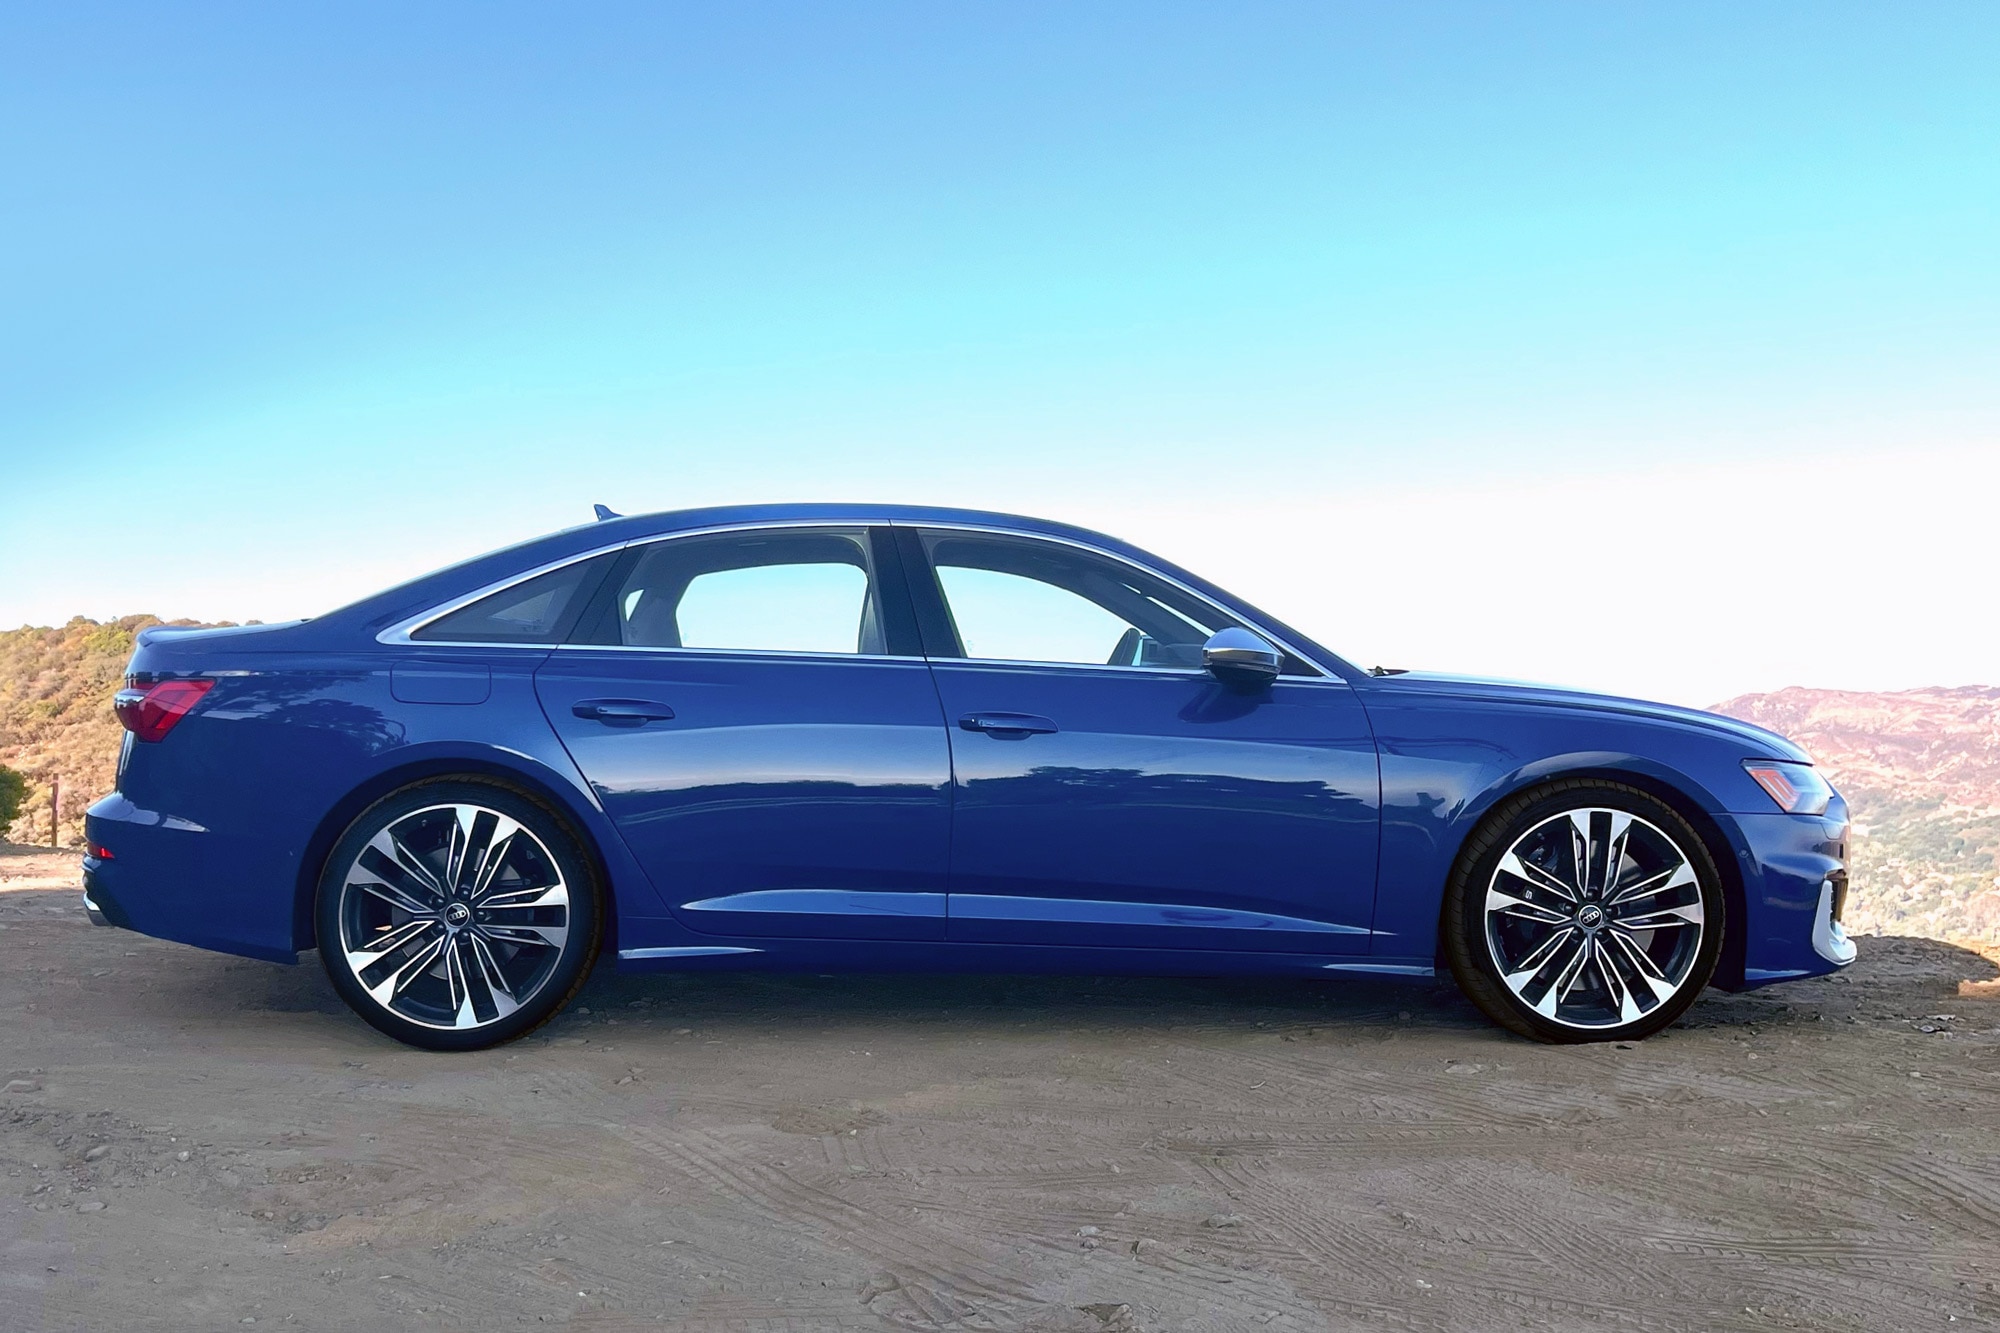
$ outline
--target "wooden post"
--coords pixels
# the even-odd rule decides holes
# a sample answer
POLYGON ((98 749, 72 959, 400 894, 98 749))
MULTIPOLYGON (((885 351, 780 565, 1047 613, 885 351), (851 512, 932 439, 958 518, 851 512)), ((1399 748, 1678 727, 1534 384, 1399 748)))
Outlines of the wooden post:
POLYGON ((53 778, 51 786, 50 804, 51 816, 51 848, 59 847, 59 816, 60 794, 60 778, 53 778))

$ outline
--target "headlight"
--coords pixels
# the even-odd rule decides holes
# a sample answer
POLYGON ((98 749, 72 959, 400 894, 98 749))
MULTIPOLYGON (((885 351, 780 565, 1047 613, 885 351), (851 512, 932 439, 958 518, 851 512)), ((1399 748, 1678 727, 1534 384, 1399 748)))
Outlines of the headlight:
POLYGON ((1834 794, 1833 789, 1810 764, 1777 761, 1745 760, 1745 769, 1787 814, 1818 815, 1827 811, 1834 794))

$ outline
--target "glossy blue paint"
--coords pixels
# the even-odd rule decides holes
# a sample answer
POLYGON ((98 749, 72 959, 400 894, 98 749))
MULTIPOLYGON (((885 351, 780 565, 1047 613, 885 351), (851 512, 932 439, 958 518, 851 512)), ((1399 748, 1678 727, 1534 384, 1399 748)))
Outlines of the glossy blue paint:
MULTIPOLYGON (((147 934, 255 957, 289 960, 312 945, 310 901, 327 847, 368 803, 416 779, 479 774, 523 786, 566 816, 602 870, 615 907, 615 944, 623 966, 1430 975, 1444 881, 1466 837, 1498 800, 1547 779, 1584 773, 1635 783, 1675 803, 1704 830, 1729 879, 1732 911, 1721 984, 1739 987, 1832 970, 1809 943, 1820 886, 1845 863, 1845 805, 1821 817, 1783 816, 1741 768, 1744 758, 1802 758, 1783 738, 1706 713, 1535 687, 1414 675, 1375 678, 1195 576, 1107 537, 1036 520, 959 510, 813 505, 687 511, 594 522, 434 573, 309 622, 211 631, 147 631, 130 666, 135 676, 213 675, 214 688, 162 742, 125 742, 116 792, 91 810, 86 883, 107 917, 147 934), (1254 626, 1323 674, 1237 696, 1196 670, 999 665, 924 654, 904 637, 878 657, 399 641, 395 627, 533 569, 671 535, 755 525, 969 526, 1076 542, 1139 564, 1254 626), (971 714, 1030 716, 1035 729, 958 725, 971 714)), ((876 542, 889 635, 903 622, 911 543, 876 542)))
POLYGON ((1049 719, 1049 731, 1016 735, 955 728, 950 734, 955 781, 949 938, 955 941, 1367 952, 1373 908, 1378 817, 1375 747, 1363 711, 1344 681, 1285 681, 1258 695, 1235 694, 1204 673, 939 662, 932 668, 946 716, 1007 712, 1049 719))
POLYGON ((691 652, 573 648, 556 652, 538 669, 537 688, 549 721, 659 893, 690 930, 748 936, 802 934, 832 938, 943 939, 945 913, 921 907, 946 893, 951 826, 950 757, 936 691, 923 661, 854 661, 837 657, 735 656, 691 652), (574 716, 572 703, 605 695, 662 701, 674 710, 672 718, 629 727, 574 716), (856 903, 910 900, 889 910, 857 911, 856 903))

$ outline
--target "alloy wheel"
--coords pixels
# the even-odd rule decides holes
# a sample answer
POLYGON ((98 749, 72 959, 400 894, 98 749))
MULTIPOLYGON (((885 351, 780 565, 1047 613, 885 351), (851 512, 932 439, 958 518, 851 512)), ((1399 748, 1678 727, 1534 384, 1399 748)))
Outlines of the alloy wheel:
POLYGON ((1486 943, 1500 978, 1514 996, 1545 1019, 1572 1029, 1617 1028, 1639 1021, 1682 993, 1695 969, 1707 927, 1701 885, 1692 861, 1679 844, 1658 826, 1625 810, 1590 806, 1559 813, 1530 827, 1501 855, 1486 890, 1484 913, 1486 943))
POLYGON ((428 1028, 464 1031, 498 1023, 535 999, 557 970, 570 929, 570 891, 556 858, 537 833, 506 813, 475 803, 430 805, 398 816, 370 836, 343 875, 338 911, 339 947, 353 976, 374 1003, 397 1017, 428 1028))

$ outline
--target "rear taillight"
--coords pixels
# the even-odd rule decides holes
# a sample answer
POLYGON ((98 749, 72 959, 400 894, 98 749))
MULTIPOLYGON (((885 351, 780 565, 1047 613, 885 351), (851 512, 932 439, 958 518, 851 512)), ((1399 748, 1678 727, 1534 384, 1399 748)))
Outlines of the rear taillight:
POLYGON ((123 689, 114 698, 114 709, 123 726, 141 742, 157 742, 165 737, 214 685, 213 679, 197 678, 161 681, 148 686, 123 689))

